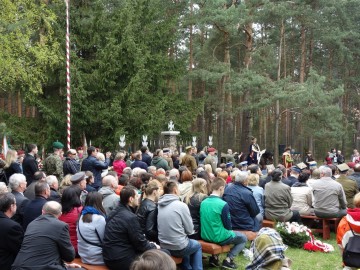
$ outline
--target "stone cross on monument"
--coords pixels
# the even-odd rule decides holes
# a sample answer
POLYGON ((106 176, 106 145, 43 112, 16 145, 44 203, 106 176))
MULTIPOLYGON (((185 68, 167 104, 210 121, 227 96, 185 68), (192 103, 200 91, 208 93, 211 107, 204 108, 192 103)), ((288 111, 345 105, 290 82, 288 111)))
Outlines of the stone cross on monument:
POLYGON ((175 131, 174 128, 175 128, 174 124, 172 120, 170 120, 168 124, 168 131, 162 131, 161 134, 162 135, 164 136, 165 146, 166 146, 170 149, 173 154, 176 149, 177 149, 177 141, 176 136, 179 135, 180 131, 175 131))

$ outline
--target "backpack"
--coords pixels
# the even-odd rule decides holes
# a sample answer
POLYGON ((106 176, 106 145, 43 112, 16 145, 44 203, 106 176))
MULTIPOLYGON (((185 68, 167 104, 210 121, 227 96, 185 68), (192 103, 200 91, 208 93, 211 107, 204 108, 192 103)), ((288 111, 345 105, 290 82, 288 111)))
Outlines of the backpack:
POLYGON ((344 261, 345 266, 352 267, 356 267, 356 268, 360 267, 360 235, 356 235, 349 224, 350 229, 353 235, 354 236, 350 237, 348 242, 345 246, 343 253, 343 263, 344 261))

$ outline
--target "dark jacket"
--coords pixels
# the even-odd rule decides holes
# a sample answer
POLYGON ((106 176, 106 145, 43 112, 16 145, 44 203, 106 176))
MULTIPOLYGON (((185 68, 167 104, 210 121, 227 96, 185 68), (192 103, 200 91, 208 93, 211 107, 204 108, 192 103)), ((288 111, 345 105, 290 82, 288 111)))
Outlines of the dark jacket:
POLYGON ((42 214, 42 209, 43 205, 47 202, 47 199, 44 197, 40 196, 36 196, 34 200, 30 201, 25 208, 23 222, 23 227, 25 231, 27 227, 31 222, 42 214))
POLYGON ((29 199, 22 194, 16 191, 12 191, 12 193, 15 197, 17 205, 17 209, 15 214, 11 219, 17 222, 21 225, 23 224, 23 219, 25 208, 30 201, 29 199))
POLYGON ((289 175, 291 176, 289 176, 286 178, 284 178, 280 181, 283 181, 281 182, 291 187, 297 182, 298 182, 298 179, 296 177, 289 175))
POLYGON ((59 193, 55 189, 51 188, 50 189, 50 195, 48 199, 46 200, 49 201, 55 201, 61 203, 61 197, 59 193))
POLYGON ((152 158, 146 153, 142 153, 142 161, 145 162, 148 166, 152 166, 151 165, 152 158))
POLYGON ((102 162, 98 160, 93 156, 88 156, 87 158, 83 160, 81 170, 84 171, 90 171, 93 173, 94 177, 94 183, 92 186, 97 189, 99 189, 102 185, 102 181, 101 176, 102 170, 107 169, 109 165, 110 161, 107 157, 104 162, 102 162))
POLYGON ((148 165, 144 162, 139 160, 135 160, 131 165, 131 169, 138 168, 136 167, 143 169, 147 171, 148 167, 148 165))
POLYGON ((258 213, 259 215, 260 210, 253 195, 251 190, 242 184, 237 182, 227 186, 224 193, 223 198, 229 205, 231 217, 232 229, 237 230, 246 230, 255 232, 259 231, 260 227, 259 221, 255 218, 258 213))
POLYGON ((357 184, 359 189, 360 189, 360 172, 356 172, 351 175, 347 177, 350 179, 356 181, 357 184))
POLYGON ((28 154, 27 153, 22 163, 23 173, 26 177, 27 184, 30 185, 33 180, 34 180, 34 176, 35 172, 39 171, 38 164, 34 156, 28 154))
POLYGON ((163 158, 158 156, 155 156, 152 160, 151 165, 156 167, 156 169, 163 168, 165 171, 170 170, 170 166, 169 166, 167 161, 163 158))
POLYGON ((63 172, 64 176, 68 174, 75 174, 80 171, 80 164, 77 160, 66 157, 66 158, 63 163, 63 172))
POLYGON ((144 199, 141 203, 141 204, 137 212, 137 214, 141 229, 142 229, 142 233, 144 233, 149 241, 158 242, 157 218, 157 207, 156 203, 151 200, 148 199, 144 199))
POLYGON ((197 193, 195 193, 190 199, 188 205, 187 203, 192 219, 195 233, 190 237, 193 239, 201 239, 201 233, 200 214, 200 208, 201 202, 208 196, 197 193))
MULTIPOLYGON (((156 246, 148 241, 145 237, 140 226, 137 216, 135 215, 130 207, 120 204, 111 214, 108 219, 105 229, 103 244, 103 256, 105 263, 115 261, 119 262, 124 261, 125 264, 130 261, 135 260, 136 256, 147 250, 156 248, 156 246)), ((124 267, 124 269, 128 267, 124 267)))
POLYGON ((75 257, 75 251, 70 241, 69 228, 67 224, 59 220, 55 217, 47 214, 48 215, 42 215, 35 219, 28 227, 26 231, 21 249, 16 258, 13 265, 12 270, 29 270, 33 269, 40 270, 66 269, 62 261, 71 262, 75 257))
POLYGON ((16 162, 12 162, 9 167, 5 169, 5 172, 6 176, 8 182, 10 177, 10 176, 15 173, 22 173, 22 169, 20 165, 16 162))
POLYGON ((16 222, 7 217, 3 212, 0 212, 0 228, 1 226, 0 235, 0 265, 2 270, 10 270, 11 266, 15 259, 21 247, 24 232, 21 226, 16 222))

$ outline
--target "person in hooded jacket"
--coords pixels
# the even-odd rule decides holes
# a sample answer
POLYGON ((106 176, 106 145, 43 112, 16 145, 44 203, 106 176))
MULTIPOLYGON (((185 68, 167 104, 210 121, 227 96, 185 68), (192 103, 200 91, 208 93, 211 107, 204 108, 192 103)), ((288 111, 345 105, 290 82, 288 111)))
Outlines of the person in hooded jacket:
POLYGON ((167 171, 171 169, 167 162, 163 157, 163 151, 161 149, 157 149, 155 152, 154 156, 151 162, 151 166, 155 166, 157 170, 158 169, 161 168, 167 171))
POLYGON ((180 193, 176 182, 170 181, 164 185, 164 195, 159 199, 158 206, 158 234, 160 245, 163 248, 169 250, 172 256, 183 258, 182 263, 182 268, 184 269, 203 270, 202 259, 202 249, 200 244, 197 240, 189 239, 188 235, 194 234, 194 227, 188 206, 179 200, 180 193))

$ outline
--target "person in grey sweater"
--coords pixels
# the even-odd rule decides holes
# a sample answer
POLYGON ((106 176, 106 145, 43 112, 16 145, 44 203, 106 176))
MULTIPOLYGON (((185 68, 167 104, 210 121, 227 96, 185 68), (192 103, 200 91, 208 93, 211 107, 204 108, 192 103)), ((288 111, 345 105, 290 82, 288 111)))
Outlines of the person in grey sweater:
POLYGON ((119 204, 119 200, 120 200, 119 196, 115 193, 116 188, 118 187, 118 182, 117 180, 114 176, 110 175, 106 175, 102 180, 102 187, 97 191, 103 195, 103 205, 105 209, 106 213, 106 215, 109 215, 111 211, 115 209, 119 204))
POLYGON ((172 256, 178 257, 182 257, 183 259, 182 265, 184 269, 188 269, 199 270, 203 269, 202 262, 202 251, 200 243, 195 240, 189 239, 187 236, 194 233, 194 228, 190 212, 187 205, 179 200, 179 195, 180 193, 176 182, 168 181, 164 187, 164 195, 158 200, 158 236, 161 248, 169 250, 172 256))

